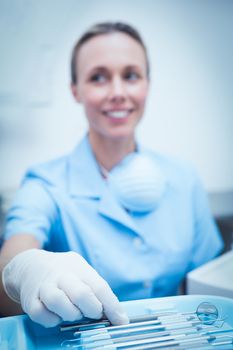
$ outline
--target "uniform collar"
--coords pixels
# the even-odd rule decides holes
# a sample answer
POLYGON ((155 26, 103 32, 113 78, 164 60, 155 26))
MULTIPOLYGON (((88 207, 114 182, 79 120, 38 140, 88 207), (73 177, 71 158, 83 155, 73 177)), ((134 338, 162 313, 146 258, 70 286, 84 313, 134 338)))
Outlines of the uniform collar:
POLYGON ((68 159, 68 177, 69 181, 68 184, 69 192, 72 197, 85 197, 99 200, 98 211, 100 214, 125 226, 139 234, 138 230, 133 220, 117 201, 108 189, 107 185, 101 174, 100 170, 87 136, 86 136, 70 155, 68 159))
POLYGON ((105 186, 102 176, 99 170, 99 166, 93 153, 87 135, 81 142, 74 150, 70 155, 68 161, 68 176, 69 180, 68 184, 69 188, 69 191, 72 196, 77 196, 100 197, 103 190, 105 186))

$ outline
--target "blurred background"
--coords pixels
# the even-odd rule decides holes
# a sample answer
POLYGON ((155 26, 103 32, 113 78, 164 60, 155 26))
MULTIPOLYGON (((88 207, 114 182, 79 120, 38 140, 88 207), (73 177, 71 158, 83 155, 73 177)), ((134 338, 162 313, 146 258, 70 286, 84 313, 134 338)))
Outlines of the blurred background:
POLYGON ((31 165, 69 152, 86 132, 86 123, 81 107, 74 102, 69 89, 69 66, 71 50, 76 40, 91 24, 101 21, 116 20, 125 21, 135 26, 141 33, 148 48, 151 65, 151 88, 145 116, 138 129, 138 139, 152 149, 188 160, 196 167, 209 195, 211 208, 227 242, 228 247, 232 247, 233 225, 233 66, 233 0, 119 0, 115 1, 103 0, 40 0, 0 0, 0 206, 1 210, 0 227, 2 227, 5 213, 26 169, 31 165))

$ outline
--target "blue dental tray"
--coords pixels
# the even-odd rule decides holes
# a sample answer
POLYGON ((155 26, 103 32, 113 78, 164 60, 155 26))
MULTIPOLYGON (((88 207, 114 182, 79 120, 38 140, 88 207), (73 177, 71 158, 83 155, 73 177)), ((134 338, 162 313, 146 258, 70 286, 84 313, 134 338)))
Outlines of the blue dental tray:
MULTIPOLYGON (((45 328, 31 321, 27 315, 23 315, 19 316, 0 318, 0 350, 55 350, 61 349, 61 345, 64 340, 72 338, 74 331, 61 331, 59 326, 52 328, 45 328)), ((224 326, 233 329, 233 299, 226 298, 222 297, 202 295, 203 296, 192 295, 187 296, 181 296, 161 298, 139 300, 124 302, 122 304, 130 317, 139 316, 156 312, 164 312, 164 310, 175 310, 180 313, 192 312, 195 313, 199 305, 204 302, 208 302, 216 307, 219 313, 218 319, 223 319, 224 326)), ((213 346, 213 349, 233 349, 233 344, 229 345, 213 346)), ((226 333, 229 338, 233 337, 233 331, 230 331, 226 333)), ((179 350, 179 345, 176 349, 179 350)), ((221 325, 219 329, 221 331, 221 325)))

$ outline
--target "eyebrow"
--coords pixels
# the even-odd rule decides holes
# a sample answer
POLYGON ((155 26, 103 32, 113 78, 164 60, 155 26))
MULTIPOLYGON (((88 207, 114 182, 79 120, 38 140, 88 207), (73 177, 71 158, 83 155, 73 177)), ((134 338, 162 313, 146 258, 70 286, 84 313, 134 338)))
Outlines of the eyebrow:
POLYGON ((129 65, 124 68, 128 69, 141 69, 141 67, 137 65, 129 65))
MULTIPOLYGON (((108 69, 108 67, 104 66, 98 66, 91 68, 90 73, 97 71, 107 71, 108 69)), ((124 70, 135 69, 140 69, 142 68, 138 65, 128 65, 124 67, 124 70)))
POLYGON ((90 72, 101 71, 105 71, 108 69, 104 66, 97 66, 92 68, 91 67, 90 72))

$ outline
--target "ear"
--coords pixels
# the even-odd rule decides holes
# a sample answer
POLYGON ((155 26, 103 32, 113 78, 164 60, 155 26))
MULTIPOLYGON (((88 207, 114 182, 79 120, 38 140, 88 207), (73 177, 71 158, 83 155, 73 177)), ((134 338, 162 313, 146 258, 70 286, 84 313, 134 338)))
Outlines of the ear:
POLYGON ((77 84, 75 84, 71 83, 70 86, 72 94, 75 100, 79 103, 81 103, 81 100, 80 95, 78 91, 78 87, 77 84))

